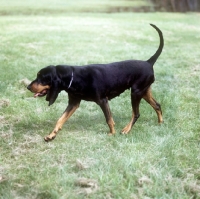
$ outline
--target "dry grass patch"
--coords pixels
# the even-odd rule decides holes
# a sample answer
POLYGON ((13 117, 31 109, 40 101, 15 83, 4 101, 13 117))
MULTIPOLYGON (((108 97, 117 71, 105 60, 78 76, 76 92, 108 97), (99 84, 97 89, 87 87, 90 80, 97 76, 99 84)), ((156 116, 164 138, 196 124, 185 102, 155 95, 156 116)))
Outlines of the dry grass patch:
POLYGON ((0 108, 3 108, 9 106, 10 102, 10 100, 8 99, 0 99, 0 108))
POLYGON ((89 195, 97 191, 98 189, 98 182, 96 180, 92 179, 83 178, 79 178, 75 183, 76 185, 81 187, 81 188, 78 192, 77 190, 78 194, 82 194, 89 195))

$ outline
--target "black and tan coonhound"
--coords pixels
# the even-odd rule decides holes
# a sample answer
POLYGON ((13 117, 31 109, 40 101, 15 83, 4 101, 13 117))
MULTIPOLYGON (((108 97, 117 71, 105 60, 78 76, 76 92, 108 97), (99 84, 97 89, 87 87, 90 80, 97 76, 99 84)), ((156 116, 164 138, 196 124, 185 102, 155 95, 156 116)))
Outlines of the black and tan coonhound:
POLYGON ((123 129, 121 133, 126 135, 130 130, 139 117, 139 105, 142 98, 153 107, 157 114, 159 123, 163 122, 161 107, 160 106, 153 97, 151 91, 150 87, 154 80, 154 75, 153 66, 162 51, 164 44, 163 36, 161 30, 154 25, 149 24, 157 30, 160 38, 160 43, 158 49, 152 57, 146 61, 136 60, 129 60, 105 64, 94 64, 83 66, 71 66, 67 65, 47 66, 39 71, 35 80, 31 82, 27 88, 34 93, 34 97, 41 97, 46 95, 46 100, 49 101, 49 106, 53 104, 61 91, 64 90, 68 93, 68 105, 62 116, 58 120, 53 130, 49 135, 45 137, 45 141, 49 141, 55 138, 58 132, 62 127, 65 122, 66 122, 79 106, 81 100, 92 101, 97 103, 101 108, 104 114, 110 130, 109 135, 115 134, 114 124, 115 125, 110 109, 108 101, 124 92, 127 89, 131 89, 132 118, 128 124, 123 129))

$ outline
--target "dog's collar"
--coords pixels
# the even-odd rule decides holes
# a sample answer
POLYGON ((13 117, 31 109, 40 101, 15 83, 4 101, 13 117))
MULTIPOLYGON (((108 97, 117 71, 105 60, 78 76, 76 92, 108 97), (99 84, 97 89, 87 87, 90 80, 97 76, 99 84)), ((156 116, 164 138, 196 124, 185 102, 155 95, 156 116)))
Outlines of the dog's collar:
POLYGON ((72 72, 71 79, 69 84, 68 89, 70 88, 73 81, 73 70, 72 72))

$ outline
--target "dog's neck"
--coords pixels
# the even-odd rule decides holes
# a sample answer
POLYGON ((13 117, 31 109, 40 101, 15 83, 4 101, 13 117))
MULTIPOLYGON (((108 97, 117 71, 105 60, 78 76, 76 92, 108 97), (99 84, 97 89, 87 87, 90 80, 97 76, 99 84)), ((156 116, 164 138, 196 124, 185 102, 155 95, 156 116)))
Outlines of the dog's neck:
POLYGON ((68 88, 69 89, 70 88, 73 81, 73 76, 74 78, 73 74, 74 75, 72 70, 71 78, 68 88))

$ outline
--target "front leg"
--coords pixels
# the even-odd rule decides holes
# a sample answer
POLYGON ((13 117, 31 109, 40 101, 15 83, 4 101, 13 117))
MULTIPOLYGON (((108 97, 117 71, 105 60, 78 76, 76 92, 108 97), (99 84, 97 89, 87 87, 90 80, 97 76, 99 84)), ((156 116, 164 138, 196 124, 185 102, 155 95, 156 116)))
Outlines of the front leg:
POLYGON ((67 108, 63 114, 59 119, 56 124, 54 129, 49 135, 44 138, 45 141, 47 142, 53 140, 56 136, 59 130, 61 130, 63 125, 70 117, 75 111, 79 106, 80 102, 81 101, 77 101, 75 104, 75 102, 71 103, 70 102, 69 100, 69 104, 67 108))

